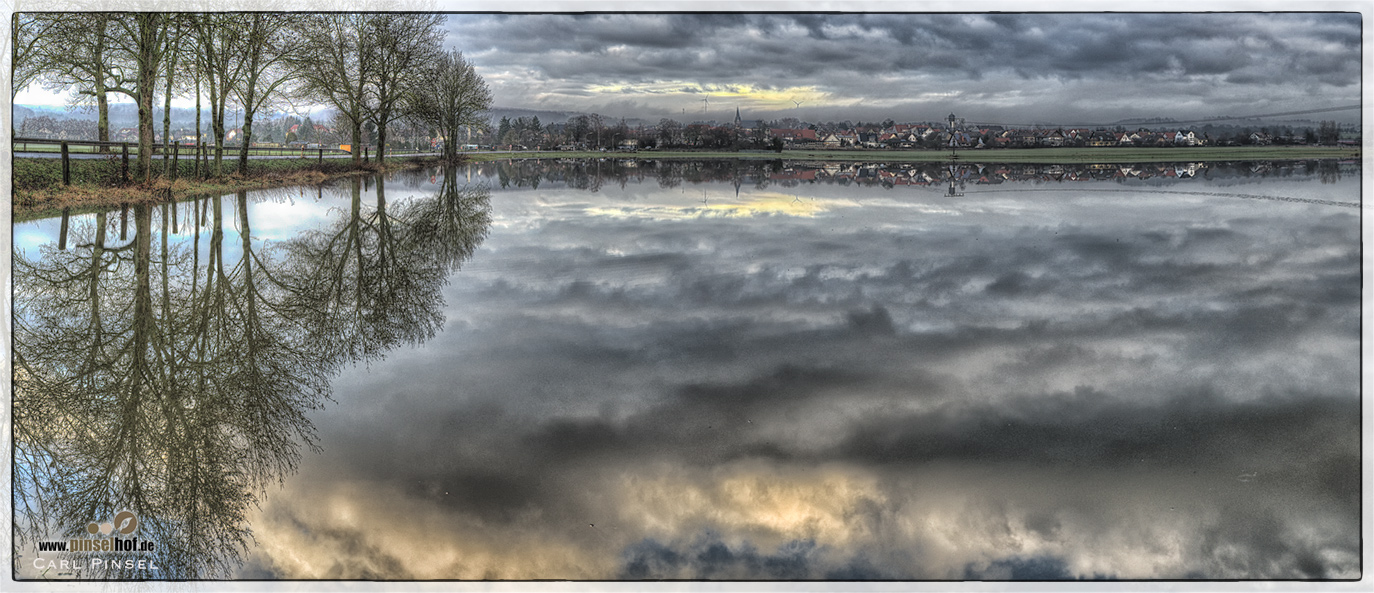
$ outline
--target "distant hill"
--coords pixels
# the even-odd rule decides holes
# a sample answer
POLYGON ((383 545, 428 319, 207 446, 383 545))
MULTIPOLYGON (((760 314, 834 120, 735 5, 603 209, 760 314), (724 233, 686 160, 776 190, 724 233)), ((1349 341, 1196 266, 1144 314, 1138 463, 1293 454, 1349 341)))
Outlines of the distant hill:
MULTIPOLYGON (((94 106, 70 108, 57 106, 14 105, 13 110, 13 123, 17 129, 22 121, 30 117, 48 116, 58 120, 69 119, 94 121, 98 120, 98 114, 94 106)), ((137 105, 130 103, 114 103, 109 105, 108 113, 111 128, 133 127, 137 125, 137 105)), ((193 126, 195 119, 195 109, 173 107, 172 112, 173 124, 179 126, 193 126)), ((154 121, 160 126, 164 111, 159 107, 154 108, 154 121)), ((202 124, 209 121, 210 109, 202 109, 202 124)))
MULTIPOLYGON (((1281 126, 1299 128, 1316 127, 1320 125, 1320 121, 1306 118, 1299 119, 1290 117, 1238 118, 1232 118, 1225 115, 1203 120, 1188 120, 1183 123, 1179 123, 1177 127, 1186 128, 1196 128, 1204 126, 1211 126, 1245 128, 1255 128, 1281 126)), ((1173 118, 1132 118, 1116 121, 1111 126, 1119 125, 1128 128, 1142 127, 1151 128, 1165 127, 1179 121, 1173 118)), ((1357 129, 1361 126, 1357 123, 1344 125, 1357 129)))
MULTIPOLYGON (((541 125, 562 124, 579 115, 591 115, 590 113, 575 111, 551 111, 504 107, 497 107, 490 109, 487 113, 487 118, 495 126, 503 116, 513 120, 519 117, 538 117, 541 125)), ((639 118, 625 118, 626 124, 631 127, 643 125, 657 125, 657 121, 650 121, 639 118)), ((620 122, 620 118, 602 113, 603 123, 609 125, 620 122)))
POLYGON ((1112 125, 1133 126, 1153 126, 1167 124, 1177 121, 1175 118, 1132 118, 1115 121, 1112 125))
MULTIPOLYGON (((94 107, 71 109, 59 106, 27 105, 14 105, 13 110, 13 121, 16 128, 25 118, 45 116, 61 119, 97 120, 98 116, 94 107)), ((591 115, 582 112, 541 110, 505 107, 494 107, 486 113, 493 125, 503 117, 514 119, 521 117, 538 117, 542 125, 561 124, 578 115, 591 115)), ((130 103, 114 103, 109 106, 110 125, 114 128, 133 127, 137 125, 137 105, 130 103)), ((174 126, 194 126, 195 108, 173 107, 172 120, 174 126)), ((310 116, 314 121, 322 123, 330 121, 334 112, 331 108, 311 112, 310 116)), ((652 125, 658 123, 635 118, 625 118, 628 125, 652 125)), ((155 106, 153 119, 159 127, 163 117, 162 108, 155 106)), ((281 112, 257 116, 257 120, 271 119, 290 114, 281 112)), ((202 114, 202 125, 208 125, 211 111, 203 105, 202 114)), ((602 114, 606 123, 618 122, 619 118, 602 114)), ((233 125, 234 118, 231 112, 226 114, 229 125, 233 125)))
POLYGON ((580 114, 579 112, 537 110, 518 108, 494 107, 487 112, 487 118, 494 123, 499 121, 503 117, 507 117, 513 120, 519 117, 538 117, 543 125, 563 123, 580 114))

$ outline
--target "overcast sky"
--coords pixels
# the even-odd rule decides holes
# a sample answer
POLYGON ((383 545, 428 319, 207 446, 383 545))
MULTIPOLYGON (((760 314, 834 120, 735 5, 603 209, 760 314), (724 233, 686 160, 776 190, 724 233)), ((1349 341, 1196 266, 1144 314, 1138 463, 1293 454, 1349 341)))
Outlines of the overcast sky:
MULTIPOLYGON (((876 119, 939 120, 952 111, 973 121, 1020 123, 1025 120, 1088 123, 1157 116, 1181 119, 1280 112, 1358 104, 1360 97, 1361 20, 1358 13, 1244 14, 1015 14, 927 15, 859 14, 839 15, 765 14, 451 15, 447 45, 464 51, 491 85, 498 105, 542 109, 592 111, 615 116, 700 118, 731 119, 737 106, 746 118, 795 116, 807 120, 876 119)), ((1337 114, 1353 120, 1356 110, 1337 114)))
MULTIPOLYGON (((1360 102, 1361 14, 1355 13, 1069 14, 714 14, 461 14, 448 17, 446 45, 463 51, 493 88, 496 106, 599 113, 613 117, 732 120, 738 106, 745 119, 793 117, 809 121, 892 119, 900 121, 943 120, 951 111, 975 123, 1108 123, 1127 118, 1168 117, 1184 120, 1224 115, 1252 115, 1354 105, 1360 102)), ((62 104, 60 96, 34 89, 15 98, 18 104, 62 104)), ((1356 122, 1358 110, 1309 116, 1356 122)))

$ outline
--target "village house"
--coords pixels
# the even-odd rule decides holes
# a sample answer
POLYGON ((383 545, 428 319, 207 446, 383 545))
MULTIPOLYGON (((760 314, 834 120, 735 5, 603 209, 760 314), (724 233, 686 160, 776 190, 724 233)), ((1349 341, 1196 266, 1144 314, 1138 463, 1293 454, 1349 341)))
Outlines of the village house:
POLYGON ((1202 139, 1198 138, 1193 131, 1179 131, 1174 133, 1174 143, 1177 145, 1196 146, 1203 144, 1202 139))
POLYGON ((769 136, 773 138, 779 138, 786 143, 792 144, 806 142, 817 142, 819 139, 815 130, 808 129, 769 128, 769 136))
POLYGON ((1085 145, 1091 147, 1106 147, 1118 144, 1118 135, 1104 130, 1101 130, 1091 133, 1086 140, 1085 145))
POLYGON ((1054 147, 1059 147, 1064 145, 1065 137, 1061 129, 1043 132, 1039 137, 1039 144, 1043 146, 1054 147))

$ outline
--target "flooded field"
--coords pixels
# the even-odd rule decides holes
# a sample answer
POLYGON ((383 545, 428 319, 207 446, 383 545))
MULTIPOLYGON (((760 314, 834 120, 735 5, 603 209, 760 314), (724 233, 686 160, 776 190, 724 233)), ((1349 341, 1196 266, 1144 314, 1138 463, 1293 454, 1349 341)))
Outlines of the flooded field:
POLYGON ((31 221, 14 225, 15 570, 21 578, 481 579, 1303 579, 1360 577, 1360 168, 1333 162, 1070 166, 615 160, 501 162, 31 221), (124 510, 137 515, 137 538, 154 549, 102 555, 37 550, 40 543, 108 536, 124 510), (157 572, 93 559, 148 560, 157 572))

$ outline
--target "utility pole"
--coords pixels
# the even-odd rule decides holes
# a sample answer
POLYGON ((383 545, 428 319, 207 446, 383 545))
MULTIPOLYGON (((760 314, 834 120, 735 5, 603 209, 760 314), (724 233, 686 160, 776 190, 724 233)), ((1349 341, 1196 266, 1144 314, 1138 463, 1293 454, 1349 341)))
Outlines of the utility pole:
POLYGON ((946 196, 950 197, 963 196, 956 188, 956 182, 957 172, 955 166, 957 159, 957 148, 958 142, 957 135, 958 131, 956 125, 961 122, 952 112, 948 117, 950 137, 950 147, 951 149, 950 162, 948 166, 949 184, 946 196))
POLYGON ((957 159, 957 138, 956 123, 958 119, 952 112, 948 117, 948 127, 950 135, 951 160, 957 159))

